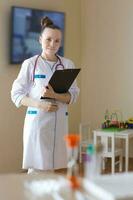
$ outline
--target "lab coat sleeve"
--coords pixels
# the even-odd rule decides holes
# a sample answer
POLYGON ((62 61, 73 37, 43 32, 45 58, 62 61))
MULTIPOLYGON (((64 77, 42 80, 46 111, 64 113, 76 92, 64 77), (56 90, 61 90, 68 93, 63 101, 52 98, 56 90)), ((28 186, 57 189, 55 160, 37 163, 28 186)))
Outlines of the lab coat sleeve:
MULTIPOLYGON (((77 81, 75 80, 69 90, 69 92, 71 96, 71 98, 69 104, 75 103, 79 95, 80 90, 77 85, 77 81)), ((74 63, 71 61, 70 60, 69 67, 70 68, 75 68, 74 63)))
POLYGON ((16 107, 20 107, 21 105, 21 101, 23 97, 28 96, 28 94, 30 87, 32 83, 30 69, 30 62, 27 60, 26 59, 23 63, 20 71, 17 78, 16 79, 13 83, 11 91, 11 98, 12 100, 16 106, 16 107))

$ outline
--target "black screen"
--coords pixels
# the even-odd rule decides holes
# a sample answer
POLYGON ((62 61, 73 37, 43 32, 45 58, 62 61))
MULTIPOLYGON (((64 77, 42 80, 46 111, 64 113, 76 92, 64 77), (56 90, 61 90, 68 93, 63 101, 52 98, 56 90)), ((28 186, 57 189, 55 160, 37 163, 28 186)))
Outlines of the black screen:
POLYGON ((12 7, 11 14, 11 36, 10 57, 10 63, 14 64, 18 64, 23 62, 26 59, 37 54, 41 54, 41 46, 39 43, 39 39, 41 28, 40 22, 42 17, 44 16, 48 16, 53 22, 61 28, 63 35, 62 45, 61 46, 58 53, 61 56, 65 55, 64 54, 64 31, 65 15, 63 12, 51 11, 40 10, 36 9, 20 7, 12 7))

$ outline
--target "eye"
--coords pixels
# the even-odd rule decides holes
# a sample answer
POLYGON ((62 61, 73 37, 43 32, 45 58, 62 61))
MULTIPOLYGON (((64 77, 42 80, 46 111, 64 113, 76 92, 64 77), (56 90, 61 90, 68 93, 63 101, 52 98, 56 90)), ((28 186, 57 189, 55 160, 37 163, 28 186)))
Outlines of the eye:
POLYGON ((47 38, 46 41, 51 41, 51 38, 47 38))
POLYGON ((60 40, 55 40, 56 43, 60 43, 60 40))

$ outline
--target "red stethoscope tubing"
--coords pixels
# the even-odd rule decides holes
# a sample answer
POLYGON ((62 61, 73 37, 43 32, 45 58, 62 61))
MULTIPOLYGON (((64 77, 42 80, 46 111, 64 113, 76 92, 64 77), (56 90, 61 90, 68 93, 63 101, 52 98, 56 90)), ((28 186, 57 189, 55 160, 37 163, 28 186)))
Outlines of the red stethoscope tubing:
MULTIPOLYGON (((32 80, 34 83, 35 76, 34 78, 36 68, 37 66, 37 62, 39 58, 40 55, 38 55, 35 61, 34 68, 33 69, 33 73, 32 80)), ((63 70, 64 68, 64 66, 61 61, 60 57, 56 55, 58 59, 57 63, 59 60, 59 63, 57 64, 56 65, 55 69, 56 71, 59 66, 61 66, 63 70)))

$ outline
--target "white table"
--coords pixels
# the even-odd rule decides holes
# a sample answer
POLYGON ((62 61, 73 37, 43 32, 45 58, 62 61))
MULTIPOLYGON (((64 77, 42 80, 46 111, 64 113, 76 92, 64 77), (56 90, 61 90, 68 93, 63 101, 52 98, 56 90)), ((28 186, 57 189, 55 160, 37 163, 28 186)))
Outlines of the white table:
POLYGON ((84 178, 84 186, 85 188, 88 192, 89 193, 95 197, 97 197, 94 199, 103 200, 133 200, 133 173, 129 172, 130 173, 117 173, 113 175, 102 175, 98 177, 93 177, 95 178, 91 181, 92 180, 85 180, 84 178))
POLYGON ((50 173, 46 174, 41 173, 39 174, 34 175, 20 174, 6 174, 0 175, 0 200, 80 200, 97 200, 92 197, 91 197, 87 191, 83 192, 79 190, 72 191, 70 187, 69 182, 64 176, 59 175, 50 173), (84 194, 85 196, 87 198, 84 198, 84 194))
MULTIPOLYGON (((128 171, 129 161, 129 147, 130 139, 133 138, 133 129, 126 129, 128 130, 118 131, 117 132, 115 131, 116 132, 111 131, 113 132, 109 131, 111 132, 107 131, 109 133, 110 133, 114 134, 116 138, 124 139, 125 141, 125 169, 126 173, 128 171)), ((105 130, 99 129, 98 130, 94 130, 94 144, 98 143, 97 142, 97 137, 100 136, 101 132, 102 134, 106 134, 106 132, 105 130)))
POLYGON ((113 175, 104 175, 93 177, 93 180, 81 179, 82 186, 83 189, 75 191, 72 191, 67 180, 64 176, 53 174, 28 175, 24 174, 0 174, 0 199, 3 200, 60 200, 129 200, 133 199, 133 173, 120 173, 113 175))

